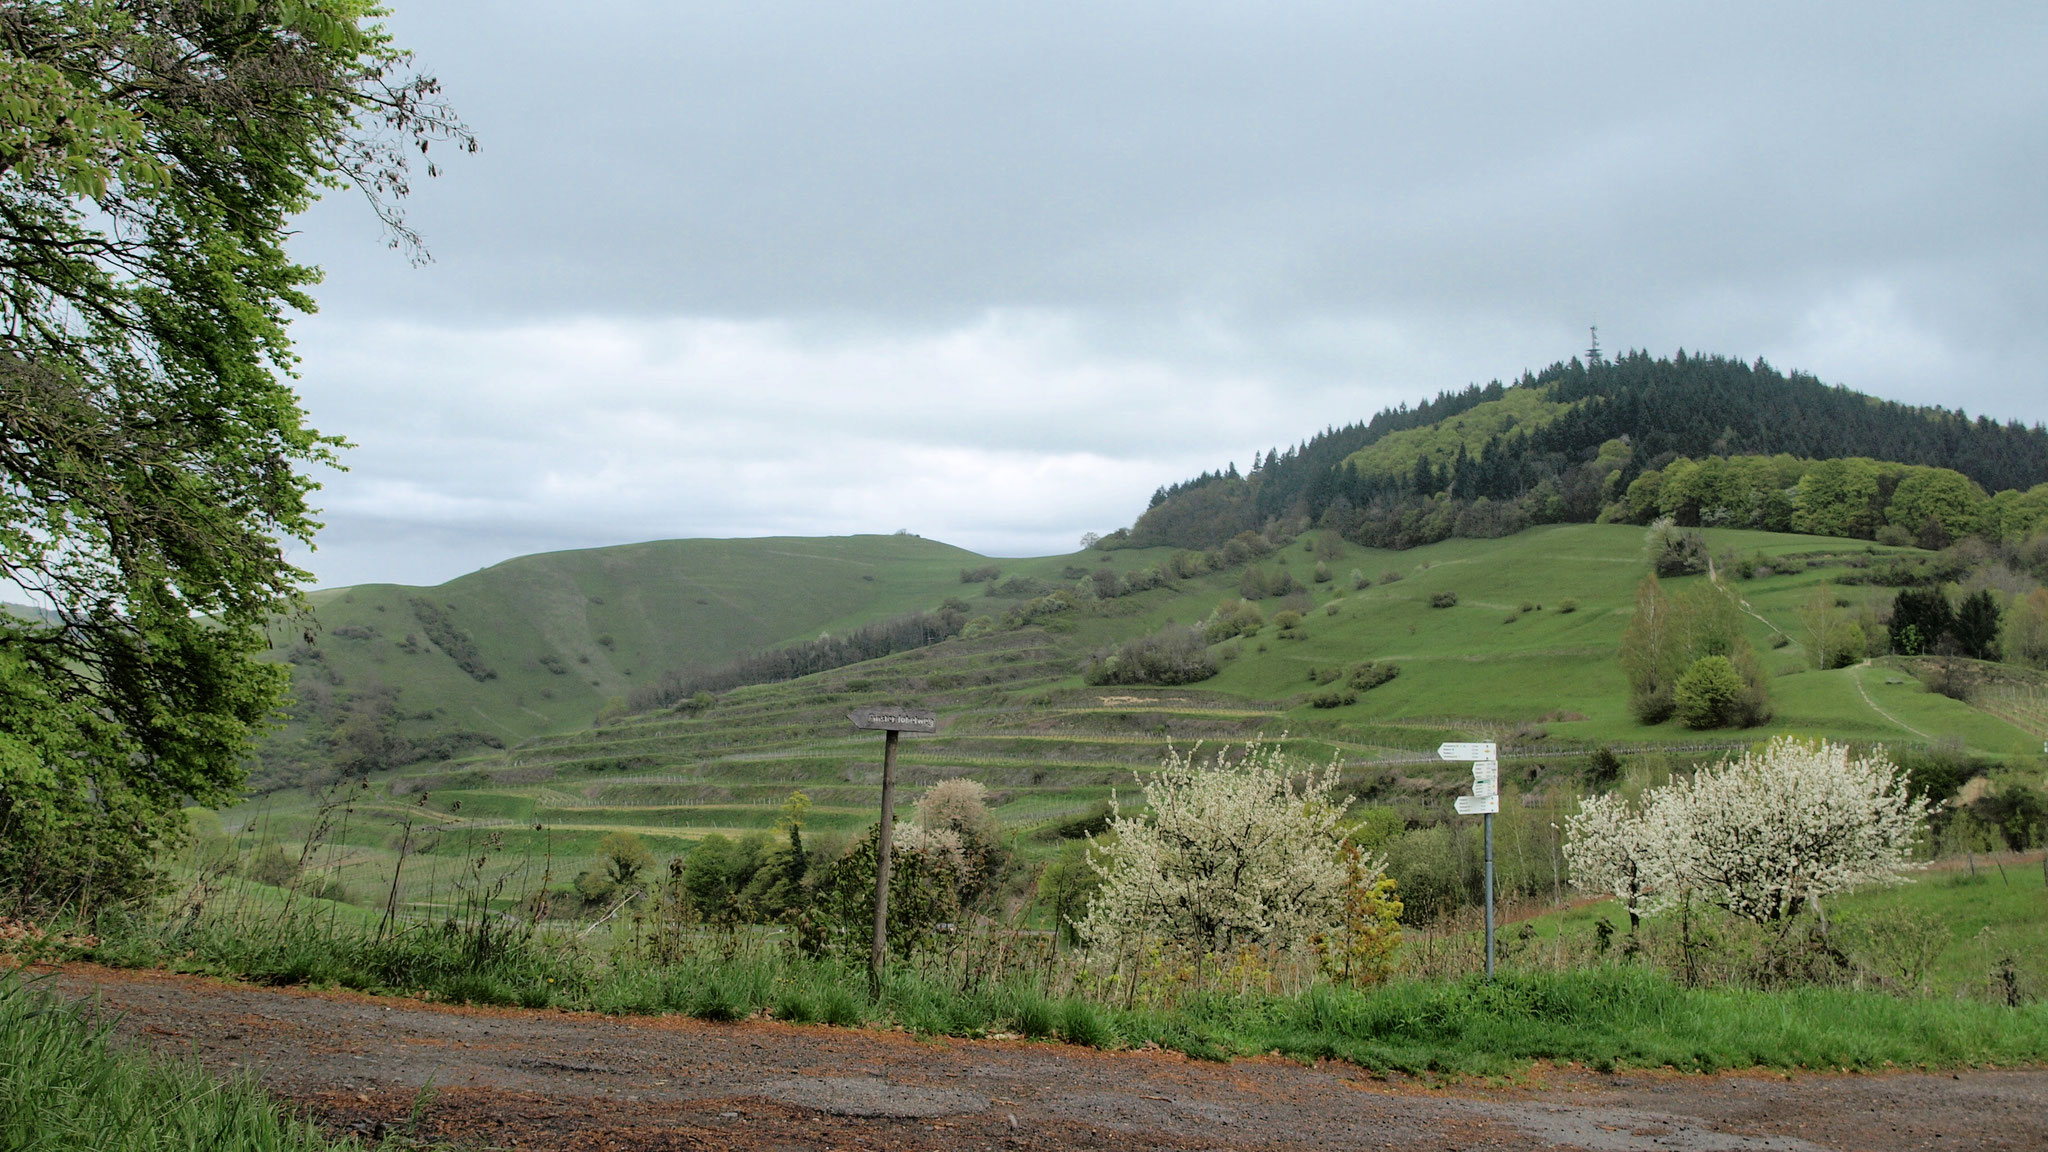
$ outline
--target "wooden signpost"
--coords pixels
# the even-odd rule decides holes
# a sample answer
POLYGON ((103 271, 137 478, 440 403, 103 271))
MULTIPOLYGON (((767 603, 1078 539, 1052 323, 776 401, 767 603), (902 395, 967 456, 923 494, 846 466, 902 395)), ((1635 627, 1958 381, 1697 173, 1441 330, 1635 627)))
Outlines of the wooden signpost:
POLYGON ((870 963, 871 994, 879 1001, 882 975, 886 963, 887 915, 893 833, 894 770, 897 742, 901 732, 936 733, 938 720, 932 711, 908 709, 860 708, 849 713, 848 718, 857 729, 885 731, 880 820, 876 863, 877 875, 870 963))
POLYGON ((1454 808, 1461 815, 1482 814, 1484 822, 1485 858, 1485 918, 1486 974, 1489 980, 1493 978, 1495 965, 1494 873, 1493 816, 1499 809, 1497 745, 1491 742, 1447 742, 1438 747, 1439 758, 1448 761, 1473 761, 1473 795, 1454 798, 1454 808))

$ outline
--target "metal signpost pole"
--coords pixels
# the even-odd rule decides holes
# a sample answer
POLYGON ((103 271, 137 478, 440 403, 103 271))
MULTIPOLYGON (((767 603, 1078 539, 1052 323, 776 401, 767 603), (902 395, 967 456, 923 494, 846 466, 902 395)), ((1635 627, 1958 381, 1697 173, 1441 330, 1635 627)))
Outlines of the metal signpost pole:
POLYGON ((1472 761, 1473 795, 1454 798, 1454 809, 1461 815, 1479 814, 1483 816, 1485 851, 1485 919, 1486 975, 1491 981, 1495 968, 1495 933, 1493 815, 1499 811, 1497 745, 1491 742, 1442 743, 1438 750, 1439 758, 1448 761, 1472 761))
POLYGON ((1489 812, 1483 816, 1485 848, 1485 920, 1486 976, 1489 981, 1494 977, 1495 959, 1494 859, 1493 816, 1489 812))
POLYGON ((893 836, 894 769, 899 734, 904 731, 932 734, 937 728, 936 714, 926 710, 862 708, 849 713, 848 718, 857 729, 885 731, 885 739, 876 866, 876 888, 870 960, 870 994, 879 1001, 887 954, 887 918, 893 836))

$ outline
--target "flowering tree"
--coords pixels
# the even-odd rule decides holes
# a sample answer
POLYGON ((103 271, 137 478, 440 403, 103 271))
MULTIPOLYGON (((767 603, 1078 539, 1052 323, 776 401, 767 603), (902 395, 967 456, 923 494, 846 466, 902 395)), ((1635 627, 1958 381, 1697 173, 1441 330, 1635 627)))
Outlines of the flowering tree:
POLYGON ((1646 840, 1644 822, 1626 799, 1612 793, 1583 799, 1579 813, 1567 818, 1564 854, 1573 885, 1583 890, 1609 892, 1622 901, 1629 915, 1631 932, 1638 926, 1652 872, 1652 852, 1646 840))
POLYGON ((1645 836, 1656 852, 1657 887, 1667 900, 1689 891, 1730 912, 1761 923, 1777 922, 1832 893, 1865 885, 1898 883, 1915 865, 1910 858, 1912 843, 1925 822, 1927 801, 1910 795, 1906 777, 1881 750, 1853 760, 1844 745, 1779 737, 1760 754, 1747 752, 1739 761, 1700 769, 1690 780, 1678 780, 1647 795, 1644 807, 1645 836))
MULTIPOLYGON (((1334 760, 1324 771, 1300 773, 1275 747, 1254 741, 1234 764, 1220 753, 1205 763, 1174 750, 1145 788, 1149 812, 1127 814, 1117 797, 1111 797, 1110 840, 1091 842, 1090 865, 1104 880, 1076 930, 1085 944, 1105 948, 1131 932, 1157 935, 1176 945, 1205 953, 1227 953, 1250 943, 1296 948, 1343 923, 1351 877, 1341 856, 1342 838, 1338 822, 1349 802, 1332 798, 1339 774, 1334 760)), ((1369 865, 1375 880, 1385 865, 1375 858, 1369 865)))
POLYGON ((1702 767, 1689 779, 1681 779, 1645 794, 1640 816, 1631 816, 1625 803, 1611 797, 1592 799, 1570 825, 1566 851, 1576 885, 1617 890, 1629 861, 1636 867, 1640 890, 1658 907, 1691 895, 1758 923, 1782 922, 1833 893, 1865 885, 1897 883, 1916 866, 1910 857, 1913 842, 1924 825, 1928 802, 1910 795, 1905 775, 1881 751, 1852 760, 1845 745, 1780 738, 1735 762, 1702 767))

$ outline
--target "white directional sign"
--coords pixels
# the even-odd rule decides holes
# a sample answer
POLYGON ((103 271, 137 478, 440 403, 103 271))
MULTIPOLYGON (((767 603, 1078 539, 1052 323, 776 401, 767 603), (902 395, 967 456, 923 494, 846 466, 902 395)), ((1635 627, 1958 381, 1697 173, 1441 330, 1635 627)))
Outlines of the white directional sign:
POLYGON ((1497 795, 1483 797, 1477 796, 1462 796, 1454 798, 1454 808, 1460 815, 1487 814, 1499 813, 1499 800, 1497 795))
POLYGON ((1472 791, 1474 797, 1483 798, 1498 797, 1498 784, 1496 780, 1489 779, 1475 780, 1472 791))
POLYGON ((1438 751, 1440 759, 1448 761, 1489 761, 1497 759, 1497 745, 1492 742, 1448 742, 1440 745, 1438 751))
POLYGON ((1498 782, 1498 764, 1494 761, 1480 761, 1474 763, 1472 767, 1473 778, 1476 784, 1483 781, 1488 782, 1498 782))

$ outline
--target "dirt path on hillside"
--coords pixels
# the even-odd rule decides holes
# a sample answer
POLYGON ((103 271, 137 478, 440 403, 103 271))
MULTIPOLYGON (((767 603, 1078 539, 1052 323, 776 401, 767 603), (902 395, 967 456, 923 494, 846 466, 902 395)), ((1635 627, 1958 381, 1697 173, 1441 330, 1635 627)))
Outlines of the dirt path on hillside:
POLYGON ((2048 1149, 2048 1069, 1869 1076, 1716 1076, 1540 1070, 1521 1086, 1429 1086, 1408 1078, 1377 1079, 1344 1064, 1305 1067, 1275 1058, 1216 1065, 1161 1052, 1103 1053, 1046 1043, 952 1040, 763 1022, 722 1025, 677 1018, 609 1018, 582 1013, 454 1008, 344 994, 253 988, 191 977, 67 965, 49 978, 65 995, 98 998, 125 1036, 167 1054, 190 1054, 218 1072, 246 1072, 335 1130, 371 1133, 404 1121, 425 1083, 434 1086, 424 1134, 477 1147, 561 1150, 956 1149, 1380 1149, 1580 1148, 1605 1152, 1808 1152, 1815 1149, 2048 1149))
POLYGON ((1861 677, 1862 670, 1872 667, 1872 661, 1867 658, 1851 668, 1851 677, 1863 699, 1869 707, 1884 719, 1905 730, 1932 742, 1933 737, 1907 724, 1878 705, 1868 692, 1861 677))

